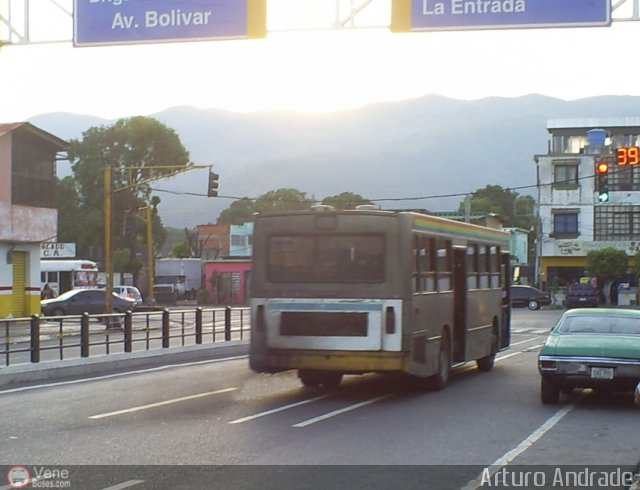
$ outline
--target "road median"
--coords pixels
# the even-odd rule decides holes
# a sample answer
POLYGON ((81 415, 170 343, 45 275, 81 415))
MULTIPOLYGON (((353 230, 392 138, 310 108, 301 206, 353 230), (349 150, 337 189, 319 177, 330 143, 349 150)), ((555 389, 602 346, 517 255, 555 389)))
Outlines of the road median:
POLYGON ((249 350, 249 340, 239 340, 219 343, 162 349, 157 349, 128 353, 121 353, 98 356, 57 361, 48 361, 37 363, 28 363, 6 366, 0 366, 0 389, 10 389, 20 385, 44 382, 59 381, 79 377, 105 374, 157 366, 179 364, 204 360, 247 355, 249 350))

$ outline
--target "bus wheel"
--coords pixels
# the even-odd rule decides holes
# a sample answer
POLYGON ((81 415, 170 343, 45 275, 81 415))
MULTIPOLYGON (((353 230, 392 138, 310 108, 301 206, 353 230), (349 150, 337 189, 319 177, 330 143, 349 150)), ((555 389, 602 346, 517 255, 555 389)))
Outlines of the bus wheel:
POLYGON ((320 386, 321 383, 323 383, 323 378, 320 372, 312 370, 308 370, 300 369, 298 372, 298 376, 302 383, 306 387, 315 388, 320 386))
POLYGON ((322 381, 322 385, 326 388, 330 388, 330 389, 338 387, 341 381, 343 374, 339 372, 326 372, 321 374, 322 381))
POLYGON ((448 382, 451 366, 451 354, 449 334, 447 330, 443 330, 438 358, 438 372, 434 375, 428 378, 428 387, 433 390, 442 390, 448 382))
POLYGON ((492 337, 491 353, 484 357, 476 360, 478 370, 482 372, 486 372, 491 371, 493 367, 495 362, 495 358, 497 351, 497 336, 494 330, 492 337))

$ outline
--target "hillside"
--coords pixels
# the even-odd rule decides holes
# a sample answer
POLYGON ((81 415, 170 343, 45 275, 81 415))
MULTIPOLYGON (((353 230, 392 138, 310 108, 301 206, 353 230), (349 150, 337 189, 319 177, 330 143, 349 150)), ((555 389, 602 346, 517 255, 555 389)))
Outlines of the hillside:
MULTIPOLYGON (((393 208, 417 207, 444 211, 458 206, 463 194, 491 184, 517 189, 520 194, 534 194, 536 173, 533 156, 547 151, 546 121, 551 118, 640 116, 640 97, 608 96, 566 101, 538 95, 515 98, 492 97, 473 101, 456 100, 438 96, 429 96, 398 102, 374 104, 353 110, 314 115, 295 113, 234 113, 219 110, 177 106, 149 116, 156 118, 176 131, 197 165, 213 165, 220 177, 220 198, 206 198, 206 170, 195 170, 155 185, 162 200, 159 209, 165 225, 177 227, 192 227, 197 224, 215 222, 219 213, 238 197, 256 197, 268 191, 286 187, 296 188, 319 199, 346 191, 356 192, 370 199, 380 199, 382 207, 393 208), (202 197, 182 194, 199 193, 202 197)), ((81 138, 82 132, 92 126, 108 125, 114 122, 87 115, 55 113, 36 116, 29 121, 63 139, 81 138)), ((61 164, 58 175, 69 174, 69 165, 61 164)))

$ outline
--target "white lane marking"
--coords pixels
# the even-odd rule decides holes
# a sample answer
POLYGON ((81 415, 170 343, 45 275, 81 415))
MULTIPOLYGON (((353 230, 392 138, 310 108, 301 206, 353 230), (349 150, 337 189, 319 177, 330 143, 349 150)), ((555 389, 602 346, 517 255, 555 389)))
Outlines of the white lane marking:
POLYGON ((313 418, 293 425, 293 427, 302 428, 321 421, 325 420, 334 416, 339 415, 346 412, 351 411, 364 406, 372 404, 376 402, 394 395, 395 394, 389 394, 381 396, 368 400, 333 411, 324 415, 313 418))
POLYGON ((249 357, 246 354, 241 356, 234 356, 230 357, 185 363, 166 365, 157 367, 112 374, 87 378, 58 382, 16 388, 0 391, 0 395, 37 389, 52 387, 75 384, 120 377, 136 374, 140 374, 187 366, 193 366, 202 364, 215 363, 234 360, 245 359, 249 357))
POLYGON ((327 397, 333 394, 325 394, 317 397, 297 402, 277 408, 241 418, 229 422, 229 424, 237 424, 241 423, 276 413, 292 408, 313 402, 327 397))
POLYGON ((524 350, 516 352, 499 357, 495 358, 495 362, 501 361, 521 354, 530 352, 533 348, 534 349, 541 347, 545 344, 538 344, 524 350))
POLYGON ((209 392, 201 393, 169 400, 120 410, 96 415, 89 416, 90 419, 100 419, 113 416, 130 413, 147 409, 181 402, 213 395, 225 393, 237 390, 239 388, 232 387, 209 392))
POLYGON ((513 343, 510 344, 510 346, 514 346, 519 345, 525 343, 531 342, 536 340, 541 337, 539 336, 537 336, 530 339, 528 339, 513 343))
POLYGON ((107 487, 101 490, 120 490, 134 486, 139 484, 144 483, 144 480, 130 480, 113 486, 107 487))
POLYGON ((490 465, 484 468, 482 472, 474 479, 469 482, 462 490, 473 490, 482 487, 482 483, 488 476, 492 476, 502 468, 506 466, 518 456, 529 448, 551 429, 574 408, 576 407, 579 400, 577 402, 566 406, 559 410, 556 414, 551 417, 517 446, 490 465))

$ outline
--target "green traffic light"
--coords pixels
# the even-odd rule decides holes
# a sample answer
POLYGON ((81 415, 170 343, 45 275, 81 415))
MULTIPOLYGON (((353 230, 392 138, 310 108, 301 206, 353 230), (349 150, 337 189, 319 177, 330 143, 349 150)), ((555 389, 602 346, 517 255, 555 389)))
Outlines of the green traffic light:
POLYGON ((608 202, 609 200, 609 193, 607 192, 600 192, 598 196, 598 201, 602 203, 604 202, 608 202))

